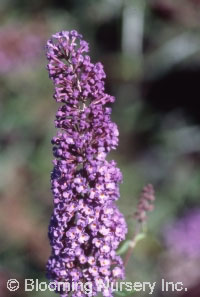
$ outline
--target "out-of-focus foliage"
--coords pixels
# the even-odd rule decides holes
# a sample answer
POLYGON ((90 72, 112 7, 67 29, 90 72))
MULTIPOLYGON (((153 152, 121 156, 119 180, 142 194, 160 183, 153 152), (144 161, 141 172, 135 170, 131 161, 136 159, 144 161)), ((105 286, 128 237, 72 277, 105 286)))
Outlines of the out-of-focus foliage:
MULTIPOLYGON (((0 161, 0 279, 1 290, 0 296, 56 296, 49 292, 24 292, 23 288, 14 295, 4 288, 5 280, 9 278, 17 278, 23 283, 24 278, 37 278, 41 281, 45 279, 45 264, 50 252, 47 236, 48 223, 53 208, 49 182, 52 156, 50 140, 55 133, 53 122, 55 112, 57 107, 52 98, 53 88, 45 69, 46 63, 44 46, 51 34, 61 30, 78 29, 91 44, 91 54, 94 61, 100 60, 104 63, 107 76, 106 89, 117 98, 113 108, 113 119, 118 124, 120 132, 120 144, 118 150, 109 157, 116 159, 123 173, 124 179, 121 189, 120 209, 126 214, 129 225, 129 240, 134 232, 134 221, 128 216, 134 212, 140 190, 147 183, 155 184, 156 196, 155 210, 149 217, 149 231, 145 239, 139 242, 127 267, 127 281, 158 281, 165 276, 169 278, 177 272, 172 264, 175 256, 172 250, 167 248, 163 240, 166 225, 184 215, 187 210, 200 207, 199 199, 200 193, 200 110, 199 106, 200 48, 200 0, 153 0, 149 1, 141 0, 84 0, 46 1, 2 0, 0 11, 0 161)), ((199 274, 195 272, 197 260, 193 263, 180 255, 175 258, 180 259, 185 266, 195 274, 195 280, 187 284, 192 293, 187 296, 198 296, 199 274)), ((158 287, 155 296, 165 296, 158 287)), ((143 296, 141 291, 133 296, 143 296)))

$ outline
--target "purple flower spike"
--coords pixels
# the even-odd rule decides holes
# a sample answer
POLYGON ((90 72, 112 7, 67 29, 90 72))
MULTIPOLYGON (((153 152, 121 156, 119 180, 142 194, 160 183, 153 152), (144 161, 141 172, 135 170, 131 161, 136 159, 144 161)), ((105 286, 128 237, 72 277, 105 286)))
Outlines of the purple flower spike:
MULTIPOLYGON (((49 228, 49 237, 52 248, 52 253, 47 264, 47 276, 51 281, 60 282, 73 282, 92 283, 93 292, 90 296, 98 295, 96 280, 106 283, 114 282, 119 278, 124 279, 124 266, 120 257, 116 255, 116 250, 120 242, 125 239, 127 228, 123 215, 119 211, 114 202, 119 198, 119 184, 122 179, 122 175, 115 162, 105 160, 111 149, 115 149, 118 143, 118 130, 116 124, 111 121, 111 109, 105 105, 114 101, 114 97, 105 93, 104 86, 105 72, 101 63, 93 64, 85 53, 89 50, 88 43, 82 40, 82 36, 75 31, 63 31, 54 35, 47 43, 47 55, 49 76, 53 81, 55 88, 54 97, 57 102, 63 103, 59 108, 56 115, 55 126, 60 130, 52 140, 54 157, 54 168, 51 176, 52 190, 54 197, 54 209, 49 228)), ((73 296, 89 296, 79 288, 73 296)), ((68 296, 67 291, 60 291, 61 296, 68 296)), ((105 289, 105 296, 109 296, 105 289)))

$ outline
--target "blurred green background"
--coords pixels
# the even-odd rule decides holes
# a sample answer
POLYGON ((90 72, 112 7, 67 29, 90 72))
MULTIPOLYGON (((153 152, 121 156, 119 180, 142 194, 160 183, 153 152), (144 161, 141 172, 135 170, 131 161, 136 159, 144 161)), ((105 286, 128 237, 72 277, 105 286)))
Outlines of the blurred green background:
MULTIPOLYGON (((52 154, 50 141, 55 133, 54 124, 54 116, 58 107, 52 98, 53 87, 45 68, 47 63, 44 49, 46 41, 56 31, 77 29, 90 44, 92 61, 101 61, 104 65, 107 76, 106 85, 107 92, 115 96, 112 118, 118 125, 120 133, 119 148, 109 156, 116 160, 123 174, 124 181, 121 187, 121 197, 118 203, 120 209, 127 217, 134 212, 140 192, 145 184, 153 183, 156 193, 155 210, 149 216, 147 237, 137 245, 127 267, 127 281, 156 281, 158 285, 153 296, 176 296, 176 294, 162 292, 159 286, 161 277, 171 281, 187 279, 188 292, 180 292, 179 296, 200 296, 200 272, 198 268, 200 263, 200 255, 182 254, 166 243, 167 226, 175 223, 185 216, 190 209, 200 210, 200 79, 200 0, 126 0, 53 0, 47 1, 1 0, 0 13, 0 180, 0 297, 18 296, 23 297, 56 296, 49 292, 24 292, 23 288, 15 292, 9 292, 5 286, 7 278, 17 278, 22 285, 25 278, 45 280, 45 266, 50 250, 47 234, 48 225, 53 207, 50 186, 50 172, 52 168, 52 154)), ((192 247, 198 246, 200 239, 200 219, 189 228, 192 235, 185 237, 192 247)), ((134 228, 134 221, 128 218, 129 232, 127 238, 131 238, 134 228)), ((138 292, 133 296, 148 296, 147 292, 138 292)), ((175 239, 175 245, 181 245, 181 241, 175 239)), ((181 229, 187 231, 184 223, 181 229)))

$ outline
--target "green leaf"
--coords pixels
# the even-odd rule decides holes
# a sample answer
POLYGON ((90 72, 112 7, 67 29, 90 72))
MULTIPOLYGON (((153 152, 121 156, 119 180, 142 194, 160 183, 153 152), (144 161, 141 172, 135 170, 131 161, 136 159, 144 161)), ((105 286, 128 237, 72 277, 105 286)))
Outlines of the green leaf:
POLYGON ((134 242, 135 240, 135 245, 140 241, 146 237, 146 233, 138 233, 140 234, 136 235, 135 239, 134 242))
POLYGON ((117 255, 121 255, 125 253, 128 249, 130 247, 135 247, 137 243, 146 237, 146 233, 140 233, 133 239, 135 240, 126 240, 122 243, 121 247, 117 250, 117 255))
POLYGON ((126 240, 122 243, 121 247, 117 250, 117 255, 119 255, 123 254, 127 251, 130 246, 131 240, 126 240))

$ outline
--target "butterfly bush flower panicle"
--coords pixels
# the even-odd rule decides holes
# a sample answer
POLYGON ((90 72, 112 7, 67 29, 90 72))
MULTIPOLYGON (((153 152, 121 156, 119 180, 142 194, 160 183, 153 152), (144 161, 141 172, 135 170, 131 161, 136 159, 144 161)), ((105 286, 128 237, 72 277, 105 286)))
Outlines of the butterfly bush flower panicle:
MULTIPOLYGON (((105 104, 114 102, 114 97, 105 93, 104 80, 106 76, 101 63, 93 64, 87 54, 89 47, 87 42, 83 40, 81 35, 74 31, 62 31, 54 35, 47 43, 48 73, 54 84, 54 99, 61 104, 56 114, 55 125, 58 129, 57 135, 52 139, 54 159, 54 168, 51 176, 52 190, 54 198, 54 209, 49 227, 49 237, 52 248, 52 252, 47 264, 47 275, 49 279, 58 282, 92 282, 93 288, 92 297, 97 295, 97 287, 96 280, 104 282, 109 281, 114 282, 119 278, 124 279, 124 268, 121 258, 115 254, 120 241, 124 240, 127 229, 124 218, 114 203, 119 197, 119 184, 123 178, 115 162, 106 160, 107 154, 118 145, 118 130, 116 124, 111 121, 111 109, 105 104)), ((79 288, 72 296, 87 296, 79 288)), ((112 292, 103 290, 104 296, 112 296, 112 292)), ((61 296, 68 296, 67 292, 61 291, 61 296)))
POLYGON ((136 221, 136 223, 135 230, 131 240, 130 240, 127 252, 125 256, 124 264, 127 265, 135 247, 138 241, 140 241, 145 236, 145 232, 147 220, 147 213, 154 210, 155 193, 153 187, 150 183, 143 188, 141 193, 139 199, 136 210, 133 215, 130 216, 136 221))
POLYGON ((149 184, 144 187, 140 196, 136 211, 134 215, 136 219, 137 219, 139 223, 144 223, 147 219, 147 212, 152 211, 153 211, 154 207, 155 195, 153 186, 150 184, 149 184))

